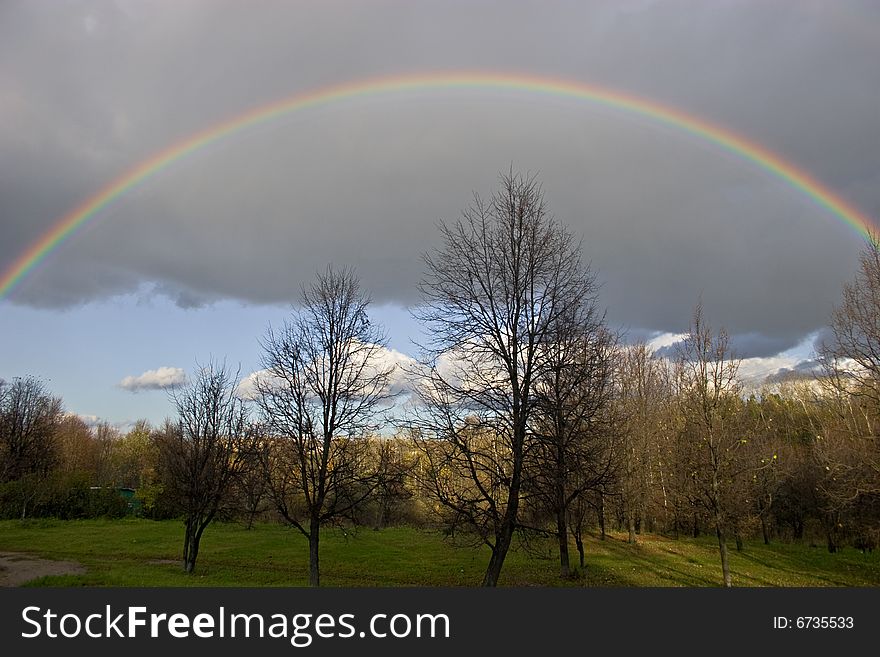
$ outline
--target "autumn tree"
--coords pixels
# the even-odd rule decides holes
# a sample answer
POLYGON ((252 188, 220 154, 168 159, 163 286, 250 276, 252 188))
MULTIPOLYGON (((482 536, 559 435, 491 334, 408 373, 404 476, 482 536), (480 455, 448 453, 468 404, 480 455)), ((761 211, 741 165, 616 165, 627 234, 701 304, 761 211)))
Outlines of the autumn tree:
POLYGON ((51 470, 56 466, 58 456, 57 431, 62 419, 62 401, 48 392, 43 382, 33 377, 14 378, 10 383, 0 380, 0 483, 17 482, 18 499, 17 503, 21 511, 21 519, 26 517, 29 505, 37 495, 51 470))
POLYGON ((81 418, 75 415, 69 415, 61 420, 57 428, 56 437, 58 456, 57 469, 66 475, 78 474, 86 477, 90 483, 97 483, 100 457, 100 450, 95 438, 91 427, 81 418))
POLYGON ((156 474, 157 458, 156 447, 151 438, 152 429, 146 420, 138 420, 128 432, 115 440, 111 456, 112 480, 116 485, 136 489, 139 495, 149 495, 156 486, 156 474))
POLYGON ((269 329, 262 341, 264 370, 258 378, 256 401, 261 410, 263 431, 270 448, 266 454, 265 467, 271 496, 280 515, 303 534, 309 541, 309 580, 312 587, 320 584, 319 549, 322 526, 351 514, 376 485, 375 476, 366 466, 368 455, 366 436, 377 427, 377 412, 389 398, 389 377, 394 369, 383 362, 384 335, 368 318, 369 299, 352 270, 327 268, 310 286, 303 288, 299 304, 280 330, 269 329))
POLYGON ((622 349, 616 382, 615 402, 618 406, 621 425, 621 439, 617 455, 620 462, 617 479, 628 533, 628 541, 633 544, 644 520, 653 526, 655 513, 663 514, 664 521, 675 515, 674 502, 670 501, 670 481, 675 460, 671 455, 669 411, 673 394, 670 386, 668 365, 644 343, 638 343, 622 349))
POLYGON ((376 438, 370 442, 370 451, 369 472, 374 478, 375 484, 369 501, 373 516, 373 527, 378 530, 395 520, 402 506, 414 496, 411 487, 411 477, 419 459, 410 453, 412 442, 399 437, 392 438, 376 438))
POLYGON ((423 300, 416 313, 431 339, 425 346, 426 383, 420 390, 421 405, 416 419, 425 454, 424 471, 429 477, 433 494, 457 526, 467 526, 492 551, 482 582, 484 586, 496 586, 518 524, 527 450, 531 440, 536 401, 536 385, 548 371, 550 360, 546 347, 558 322, 586 299, 594 298, 596 286, 594 276, 581 260, 581 245, 547 210, 542 190, 536 179, 511 173, 502 176, 500 188, 487 202, 477 196, 458 221, 440 223, 441 245, 425 257, 426 272, 419 286, 423 300))

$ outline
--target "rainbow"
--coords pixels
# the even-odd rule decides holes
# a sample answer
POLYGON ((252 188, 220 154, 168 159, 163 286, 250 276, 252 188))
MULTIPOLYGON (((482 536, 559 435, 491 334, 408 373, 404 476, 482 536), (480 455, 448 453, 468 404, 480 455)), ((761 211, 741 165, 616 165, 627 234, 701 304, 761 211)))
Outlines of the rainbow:
POLYGON ((364 79, 303 92, 251 110, 209 127, 166 148, 127 171, 62 217, 44 234, 27 248, 0 276, 0 300, 4 299, 30 272, 77 231, 116 199, 165 168, 211 144, 247 128, 267 123, 296 111, 324 106, 348 99, 400 92, 433 92, 447 90, 508 91, 581 100, 646 118, 709 142, 768 172, 805 195, 832 215, 866 236, 875 228, 868 217, 803 170, 762 146, 716 124, 657 102, 615 90, 571 80, 492 72, 466 72, 405 75, 364 79))

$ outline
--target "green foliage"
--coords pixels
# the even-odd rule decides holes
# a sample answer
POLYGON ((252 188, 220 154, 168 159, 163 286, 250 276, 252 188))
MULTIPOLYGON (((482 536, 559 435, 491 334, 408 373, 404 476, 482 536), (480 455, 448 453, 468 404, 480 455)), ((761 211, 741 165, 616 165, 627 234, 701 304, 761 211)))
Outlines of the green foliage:
POLYGON ((47 478, 38 480, 31 477, 23 477, 15 481, 0 485, 0 518, 21 518, 23 506, 27 517, 50 517, 64 520, 94 518, 121 518, 130 512, 129 504, 116 488, 108 487, 90 487, 89 480, 80 474, 66 475, 58 472, 47 478))

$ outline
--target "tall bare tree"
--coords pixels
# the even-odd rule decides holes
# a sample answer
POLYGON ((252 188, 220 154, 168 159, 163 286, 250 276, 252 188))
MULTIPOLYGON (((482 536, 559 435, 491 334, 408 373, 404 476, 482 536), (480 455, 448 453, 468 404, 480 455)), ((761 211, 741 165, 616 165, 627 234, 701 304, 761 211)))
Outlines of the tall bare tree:
POLYGON ((535 414, 532 422, 534 438, 526 447, 524 491, 532 503, 548 512, 553 519, 559 552, 561 577, 567 578, 571 575, 567 519, 570 515, 569 509, 576 500, 611 484, 615 471, 615 452, 616 434, 612 402, 617 340, 604 326, 604 317, 597 311, 595 294, 571 308, 572 315, 561 318, 551 332, 545 347, 545 365, 535 388, 535 414))
POLYGON ((692 477, 701 500, 712 518, 719 545, 724 585, 728 587, 732 586, 728 555, 729 506, 734 502, 729 497, 738 466, 734 460, 736 450, 741 444, 735 426, 740 387, 737 378, 739 360, 732 354, 727 333, 721 328, 716 334, 704 319, 701 301, 695 308, 688 334, 678 350, 681 380, 680 396, 686 424, 685 431, 692 445, 692 477))
POLYGON ((859 268, 854 279, 844 285, 841 304, 833 310, 830 327, 834 338, 820 349, 820 358, 826 369, 826 381, 839 392, 851 394, 869 401, 876 413, 880 413, 880 235, 871 232, 859 257, 859 268))
POLYGON ((593 298, 596 279, 582 261, 580 243, 547 212, 542 190, 536 179, 510 173, 502 176, 500 190, 485 202, 478 196, 457 222, 440 224, 442 243, 436 252, 426 255, 426 273, 419 287, 424 301, 415 315, 424 322, 432 339, 427 347, 428 380, 421 392, 420 435, 435 444, 425 446, 425 471, 433 475, 433 492, 455 522, 468 525, 492 551, 483 579, 483 586, 496 586, 517 526, 527 444, 536 401, 535 386, 548 368, 547 344, 557 323, 584 299, 593 298))
POLYGON ((381 361, 385 337, 368 317, 369 299, 352 270, 327 268, 312 285, 302 290, 301 302, 279 331, 270 328, 262 341, 264 374, 257 379, 257 402, 262 411, 264 427, 271 444, 266 464, 270 493, 280 514, 309 540, 309 584, 320 585, 319 548, 321 526, 352 512, 375 485, 375 478, 366 466, 368 451, 366 436, 377 427, 377 412, 389 397, 389 377, 394 369, 381 361))
POLYGON ((230 371, 225 364, 213 362, 197 369, 189 382, 169 392, 177 413, 177 420, 167 422, 155 437, 161 466, 165 474, 166 491, 183 512, 185 525, 183 566, 186 573, 194 570, 203 532, 227 501, 235 480, 252 451, 254 436, 245 402, 238 397, 239 375, 230 371))
MULTIPOLYGON (((815 451, 826 472, 833 473, 827 488, 829 504, 838 509, 847 505, 856 507, 868 504, 880 505, 880 385, 880 234, 870 233, 859 257, 859 268, 854 279, 844 285, 841 304, 834 309, 831 320, 832 339, 821 347, 819 356, 825 371, 821 381, 831 393, 837 413, 836 430, 824 432, 824 441, 815 445, 815 451), (833 447, 835 441, 842 444, 833 447)), ((880 523, 875 523, 875 530, 880 536, 880 523)))

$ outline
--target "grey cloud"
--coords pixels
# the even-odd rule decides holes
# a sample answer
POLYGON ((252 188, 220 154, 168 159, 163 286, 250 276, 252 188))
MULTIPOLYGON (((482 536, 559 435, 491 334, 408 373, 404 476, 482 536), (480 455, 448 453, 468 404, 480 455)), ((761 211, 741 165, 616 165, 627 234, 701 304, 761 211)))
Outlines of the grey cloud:
MULTIPOLYGON (((455 219, 474 191, 489 194, 506 166, 540 173, 551 210, 584 237, 584 250, 603 280, 602 298, 615 325, 682 332, 700 293, 713 322, 740 339, 742 356, 761 356, 791 346, 826 323, 843 281, 852 275, 860 240, 840 222, 777 179, 705 142, 647 120, 561 98, 470 91, 359 98, 300 113, 237 135, 180 161, 120 198, 55 253, 12 294, 16 303, 58 308, 140 289, 145 283, 187 308, 230 297, 259 304, 291 301, 303 282, 329 262, 355 265, 378 303, 413 304, 423 251, 435 244, 437 219, 455 219)), ((877 3, 696 2, 388 2, 371 3, 265 3, 258 12, 239 3, 66 3, 50 10, 36 2, 7 2, 0 10, 0 154, 0 269, 7 265, 60 216, 154 152, 216 122, 292 93, 367 76, 419 71, 500 69, 602 84, 673 105, 729 127, 795 162, 873 216, 880 215, 880 78, 877 72, 879 9, 877 3)))
POLYGON ((730 336, 730 343, 732 348, 736 354, 741 354, 747 357, 757 357, 761 358, 775 355, 783 351, 791 346, 790 341, 786 336, 770 336, 758 333, 750 332, 752 333, 740 334, 730 336))
MULTIPOLYGON (((736 357, 747 358, 765 358, 776 355, 792 347, 792 342, 790 336, 776 336, 753 332, 742 334, 729 334, 729 345, 736 357)), ((663 346, 655 350, 656 355, 664 357, 674 357, 681 342, 680 341, 669 345, 663 346)), ((714 332, 723 327, 713 326, 714 332)), ((687 330, 686 325, 682 330, 687 330)))
POLYGON ((835 337, 830 327, 824 327, 819 331, 818 331, 813 340, 813 348, 817 353, 822 351, 824 345, 833 346, 835 342, 835 337))
POLYGON ((680 341, 669 345, 658 348, 654 350, 655 355, 661 358, 674 359, 678 356, 679 351, 677 350, 684 344, 680 341))
POLYGON ((768 376, 764 382, 770 384, 813 380, 821 372, 822 368, 820 363, 813 359, 809 359, 799 362, 795 366, 788 368, 781 368, 776 372, 768 376))
POLYGON ((198 309, 206 307, 219 299, 215 296, 209 295, 186 288, 179 285, 174 285, 167 283, 161 283, 152 287, 147 294, 150 296, 157 295, 166 297, 170 299, 179 307, 183 309, 198 309))

